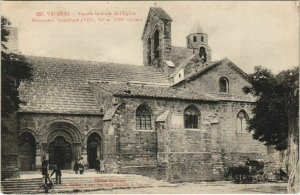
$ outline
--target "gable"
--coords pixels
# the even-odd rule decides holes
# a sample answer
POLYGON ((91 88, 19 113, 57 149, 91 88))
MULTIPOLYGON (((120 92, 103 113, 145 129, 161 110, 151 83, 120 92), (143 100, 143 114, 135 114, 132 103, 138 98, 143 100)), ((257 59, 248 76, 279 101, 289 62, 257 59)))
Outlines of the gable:
POLYGON ((150 23, 154 21, 157 22, 158 20, 162 20, 162 21, 166 20, 168 21, 172 21, 171 17, 161 8, 159 7, 151 7, 148 14, 144 28, 142 35, 142 41, 144 38, 144 36, 146 32, 147 26, 148 28, 149 23, 150 21, 150 23))
POLYGON ((247 79, 247 74, 245 73, 234 64, 226 58, 220 61, 205 68, 197 73, 192 75, 179 83, 174 85, 174 87, 179 87, 183 85, 191 90, 197 91, 198 93, 213 94, 219 99, 237 101, 255 101, 255 98, 249 94, 246 95, 243 91, 243 87, 251 85, 250 84, 247 79), (220 92, 220 83, 219 85, 220 78, 226 78, 228 81, 228 93, 220 92))

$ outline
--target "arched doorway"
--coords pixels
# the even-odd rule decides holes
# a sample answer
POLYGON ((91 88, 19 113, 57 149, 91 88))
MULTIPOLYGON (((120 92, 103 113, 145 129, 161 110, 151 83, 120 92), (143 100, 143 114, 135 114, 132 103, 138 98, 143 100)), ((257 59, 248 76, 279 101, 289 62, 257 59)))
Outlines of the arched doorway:
POLYGON ((71 144, 65 138, 61 136, 57 136, 49 145, 49 161, 50 169, 54 166, 52 165, 57 165, 62 169, 71 169, 72 154, 71 149, 71 144))
POLYGON ((97 133, 93 133, 88 137, 87 144, 87 149, 88 161, 89 167, 90 169, 95 168, 96 157, 97 158, 102 159, 101 152, 101 138, 97 133))
POLYGON ((206 48, 202 46, 200 48, 199 54, 200 58, 204 61, 202 62, 205 62, 207 61, 207 57, 206 48))
POLYGON ((20 170, 23 171, 31 171, 35 170, 35 161, 36 147, 36 143, 35 139, 31 133, 30 133, 24 132, 26 133, 21 134, 20 138, 19 136, 19 141, 18 145, 19 149, 19 154, 20 170))

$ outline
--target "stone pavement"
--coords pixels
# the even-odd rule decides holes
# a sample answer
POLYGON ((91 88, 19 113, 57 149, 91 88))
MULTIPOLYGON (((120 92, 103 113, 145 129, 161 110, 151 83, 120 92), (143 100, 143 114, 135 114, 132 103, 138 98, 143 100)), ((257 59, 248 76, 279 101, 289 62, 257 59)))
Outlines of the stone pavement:
POLYGON ((287 189, 287 183, 275 183, 253 184, 235 184, 230 182, 218 181, 216 182, 189 183, 182 183, 172 187, 167 186, 163 187, 161 186, 157 186, 146 188, 122 189, 115 189, 102 191, 85 192, 91 194, 286 194, 287 192, 286 187, 287 189))
MULTIPOLYGON (((121 174, 97 174, 92 170, 88 170, 82 175, 77 175, 72 171, 67 171, 63 170, 62 183, 61 185, 55 185, 53 190, 49 193, 56 193, 105 194, 155 194, 159 193, 170 194, 218 194, 222 193, 241 194, 254 194, 258 193, 281 194, 287 193, 286 189, 287 183, 273 183, 251 184, 237 184, 227 181, 207 182, 171 184, 167 182, 157 180, 139 175, 121 174)), ((41 188, 42 182, 41 172, 21 172, 21 179, 14 179, 2 181, 1 191, 4 193, 25 194, 39 194, 44 193, 43 189, 41 188)))

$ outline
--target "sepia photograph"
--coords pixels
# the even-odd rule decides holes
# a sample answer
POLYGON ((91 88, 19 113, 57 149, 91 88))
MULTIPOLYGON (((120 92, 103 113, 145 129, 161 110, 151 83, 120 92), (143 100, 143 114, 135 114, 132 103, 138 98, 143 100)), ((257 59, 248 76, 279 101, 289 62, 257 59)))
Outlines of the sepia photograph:
POLYGON ((1 193, 6 194, 220 194, 299 194, 299 1, 56 1, 1 1, 1 193))

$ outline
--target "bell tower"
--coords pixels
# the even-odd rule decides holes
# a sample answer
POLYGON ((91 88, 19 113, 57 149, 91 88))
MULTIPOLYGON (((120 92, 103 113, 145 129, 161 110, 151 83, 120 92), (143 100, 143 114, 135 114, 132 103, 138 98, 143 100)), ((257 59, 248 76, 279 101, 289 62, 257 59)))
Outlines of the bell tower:
POLYGON ((196 22, 190 33, 186 38, 187 48, 192 49, 194 54, 198 54, 203 61, 204 63, 212 61, 211 60, 211 50, 208 45, 208 34, 204 32, 200 25, 199 26, 199 22, 196 22))
POLYGON ((152 66, 164 69, 163 68, 163 61, 170 60, 171 46, 171 26, 172 18, 161 8, 156 6, 150 8, 142 36, 143 46, 143 64, 147 66, 152 66))

